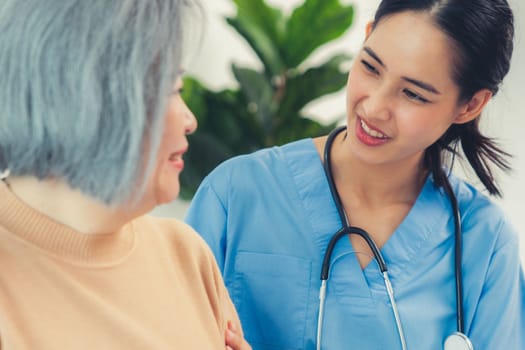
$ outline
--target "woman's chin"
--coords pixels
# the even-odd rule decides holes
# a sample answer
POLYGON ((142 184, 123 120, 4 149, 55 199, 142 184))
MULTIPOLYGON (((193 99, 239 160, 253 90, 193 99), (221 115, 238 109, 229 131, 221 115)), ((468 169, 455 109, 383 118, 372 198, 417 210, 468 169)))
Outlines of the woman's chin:
POLYGON ((156 202, 157 205, 161 205, 169 203, 175 200, 178 196, 180 192, 180 187, 178 183, 177 182, 177 186, 172 186, 169 188, 164 188, 157 191, 156 202))

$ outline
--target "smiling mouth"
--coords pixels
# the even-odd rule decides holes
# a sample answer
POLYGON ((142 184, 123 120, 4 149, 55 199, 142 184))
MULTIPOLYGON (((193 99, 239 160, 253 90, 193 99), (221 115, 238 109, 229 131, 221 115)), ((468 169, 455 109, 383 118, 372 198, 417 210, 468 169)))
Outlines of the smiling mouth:
POLYGON ((169 160, 171 162, 181 160, 182 160, 182 154, 180 153, 172 153, 171 155, 170 153, 169 160))
POLYGON ((360 124, 364 132, 368 135, 375 138, 386 139, 388 138, 388 136, 378 131, 372 129, 362 120, 364 119, 360 119, 360 124))
POLYGON ((169 156, 169 161, 179 161, 183 159, 183 155, 187 152, 188 148, 186 145, 185 147, 181 148, 176 151, 171 153, 169 156))
POLYGON ((184 152, 171 153, 168 159, 169 163, 170 164, 176 168, 179 172, 183 170, 184 168, 184 163, 183 156, 184 152))

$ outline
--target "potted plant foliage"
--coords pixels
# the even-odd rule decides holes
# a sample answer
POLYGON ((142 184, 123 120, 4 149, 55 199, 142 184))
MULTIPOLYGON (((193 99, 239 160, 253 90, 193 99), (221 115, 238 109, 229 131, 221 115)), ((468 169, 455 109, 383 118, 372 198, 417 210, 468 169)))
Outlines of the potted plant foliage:
POLYGON ((281 10, 268 5, 264 0, 232 0, 237 8, 236 16, 226 18, 227 23, 246 40, 260 61, 262 68, 243 67, 233 63, 231 67, 238 86, 218 91, 211 90, 192 76, 185 78, 183 97, 198 119, 199 127, 197 132, 189 137, 191 146, 186 156, 187 165, 181 176, 181 197, 190 198, 204 177, 221 162, 235 155, 249 153, 261 148, 280 144, 306 137, 313 137, 327 133, 334 125, 323 125, 305 114, 304 107, 311 102, 325 95, 339 91, 346 84, 347 72, 341 71, 341 65, 349 60, 350 56, 344 53, 336 54, 317 65, 308 65, 306 61, 314 51, 345 33, 353 22, 354 6, 341 4, 339 0, 306 0, 286 16, 281 10))

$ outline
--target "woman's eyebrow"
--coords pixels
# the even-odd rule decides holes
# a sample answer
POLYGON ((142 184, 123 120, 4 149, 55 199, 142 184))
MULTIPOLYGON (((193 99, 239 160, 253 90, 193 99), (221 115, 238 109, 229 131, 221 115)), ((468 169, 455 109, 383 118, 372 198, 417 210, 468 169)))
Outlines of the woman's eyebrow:
POLYGON ((386 66, 374 51, 370 48, 366 46, 363 49, 365 52, 375 60, 384 68, 386 68, 386 66))
POLYGON ((434 94, 440 95, 441 93, 433 86, 432 85, 419 80, 403 76, 402 79, 425 90, 430 92, 434 94))
MULTIPOLYGON (((430 84, 417 79, 412 78, 404 76, 403 75, 402 79, 425 90, 430 92, 434 94, 441 94, 434 86, 430 84)), ((365 46, 363 49, 366 53, 374 59, 380 65, 384 68, 386 69, 387 67, 384 63, 374 51, 369 47, 365 46)))

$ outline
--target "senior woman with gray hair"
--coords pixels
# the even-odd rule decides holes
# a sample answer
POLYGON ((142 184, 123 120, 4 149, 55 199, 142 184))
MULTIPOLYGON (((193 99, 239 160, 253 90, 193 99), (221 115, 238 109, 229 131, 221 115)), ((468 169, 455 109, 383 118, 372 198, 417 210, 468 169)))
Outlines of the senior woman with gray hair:
POLYGON ((180 97, 180 68, 184 13, 191 7, 190 0, 2 0, 0 6, 0 168, 2 174, 0 184, 0 348, 5 349, 235 349, 251 349, 244 340, 238 318, 209 248, 189 227, 177 220, 153 218, 145 214, 157 205, 174 199, 179 193, 179 175, 184 165, 182 157, 188 146, 186 136, 196 129, 196 120, 180 97))

